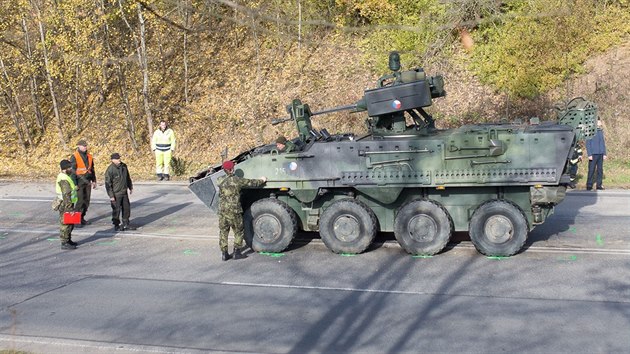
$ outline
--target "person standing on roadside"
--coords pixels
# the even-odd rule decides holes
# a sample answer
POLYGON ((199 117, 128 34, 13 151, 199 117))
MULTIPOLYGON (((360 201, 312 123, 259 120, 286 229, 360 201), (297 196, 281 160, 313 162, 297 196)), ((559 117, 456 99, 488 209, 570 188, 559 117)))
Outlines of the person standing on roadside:
POLYGON ((233 257, 235 260, 247 257, 242 253, 242 247, 244 235, 243 218, 243 210, 240 201, 240 197, 241 189, 245 187, 256 187, 261 186, 266 183, 266 176, 259 179, 248 179, 236 176, 234 172, 235 163, 230 160, 223 162, 222 166, 227 175, 218 179, 219 193, 219 244, 222 255, 222 260, 227 261, 230 257, 228 250, 228 236, 230 228, 234 231, 234 250, 233 257))
POLYGON ((121 161, 121 157, 119 153, 113 153, 111 156, 111 163, 106 170, 105 175, 105 187, 111 203, 112 211, 112 221, 115 231, 136 230, 129 224, 130 212, 130 205, 129 196, 133 191, 133 184, 126 164, 121 161), (122 225, 120 217, 122 211, 122 225))
POLYGON ((588 174, 586 186, 586 190, 592 190, 594 184, 597 184, 596 190, 604 190, 603 181, 603 162, 607 159, 606 148, 603 129, 603 122, 598 117, 596 134, 590 139, 586 141, 586 148, 589 162, 588 167, 588 174))
POLYGON ((77 149, 73 154, 70 159, 74 172, 72 177, 78 189, 77 194, 78 200, 76 204, 76 211, 81 211, 81 225, 87 225, 91 223, 84 218, 90 205, 91 194, 91 190, 96 188, 96 176, 94 170, 94 163, 92 155, 87 150, 87 144, 86 140, 80 140, 77 144, 77 149))
POLYGON ((72 174, 72 163, 68 160, 65 159, 60 161, 60 167, 61 171, 58 175, 56 181, 56 189, 57 197, 60 201, 58 208, 59 213, 60 233, 61 249, 66 250, 71 250, 76 249, 77 244, 71 238, 71 233, 75 225, 71 224, 64 224, 64 213, 74 211, 78 199, 77 194, 77 188, 73 180, 70 175, 72 174))
POLYGON ((155 153, 156 161, 156 174, 159 181, 165 180, 170 180, 169 170, 171 158, 176 146, 176 142, 175 135, 172 129, 169 128, 166 121, 162 120, 159 125, 159 128, 154 132, 152 140, 152 149, 155 153))

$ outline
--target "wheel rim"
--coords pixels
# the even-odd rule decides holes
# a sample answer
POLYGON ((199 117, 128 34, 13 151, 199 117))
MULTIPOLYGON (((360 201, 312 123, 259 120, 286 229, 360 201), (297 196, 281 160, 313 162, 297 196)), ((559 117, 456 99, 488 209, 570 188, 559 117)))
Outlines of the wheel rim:
POLYGON ((344 242, 351 242, 358 239, 360 236, 360 223, 358 219, 352 215, 341 215, 334 220, 333 224, 333 228, 335 237, 344 242))
POLYGON ((509 240, 513 237, 514 231, 514 226, 511 220, 505 216, 501 215, 494 215, 488 218, 484 226, 484 231, 486 235, 488 240, 494 243, 501 243, 505 242, 509 240))
POLYGON ((273 242, 279 238, 281 234, 282 228, 281 223, 279 219, 273 215, 269 214, 264 214, 256 218, 254 225, 254 229, 256 237, 265 242, 273 242))
POLYGON ((426 215, 420 214, 422 215, 416 215, 410 219, 407 225, 408 226, 409 234, 412 239, 417 242, 430 242, 434 240, 438 230, 437 224, 434 219, 426 215))

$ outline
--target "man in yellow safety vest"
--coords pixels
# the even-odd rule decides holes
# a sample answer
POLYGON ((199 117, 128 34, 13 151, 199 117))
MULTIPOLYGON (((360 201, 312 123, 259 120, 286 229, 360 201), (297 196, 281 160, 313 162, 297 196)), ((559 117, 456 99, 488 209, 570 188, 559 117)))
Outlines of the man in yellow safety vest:
POLYGON ((70 175, 72 172, 72 165, 70 161, 65 159, 60 161, 60 167, 61 171, 58 175, 56 181, 56 189, 57 197, 61 202, 58 208, 59 213, 60 231, 61 249, 70 250, 76 249, 77 243, 71 240, 71 233, 74 227, 74 224, 64 224, 63 219, 64 212, 70 212, 74 211, 74 204, 78 201, 77 192, 77 188, 73 180, 70 175))
POLYGON ((174 131, 167 126, 166 121, 162 120, 159 125, 159 129, 154 132, 152 140, 152 149, 155 153, 156 159, 156 173, 158 180, 170 180, 169 169, 171 158, 176 146, 176 141, 174 131))

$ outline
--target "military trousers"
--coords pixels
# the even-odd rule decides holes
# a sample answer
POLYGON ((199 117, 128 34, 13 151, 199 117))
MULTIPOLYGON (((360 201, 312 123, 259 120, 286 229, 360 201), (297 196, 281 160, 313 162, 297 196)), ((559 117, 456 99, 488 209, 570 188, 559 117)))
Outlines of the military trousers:
POLYGON ((62 244, 71 241, 71 233, 74 229, 74 225, 72 224, 65 224, 63 223, 63 219, 64 211, 60 211, 59 218, 60 230, 60 234, 59 238, 60 238, 62 244))
POLYGON ((129 225, 130 211, 130 203, 128 193, 123 194, 114 196, 115 200, 111 201, 112 213, 112 223, 117 226, 121 224, 120 216, 122 211, 122 224, 125 226, 129 225))
POLYGON ((569 163, 568 174, 569 172, 570 180, 573 181, 576 179, 578 171, 578 164, 576 163, 569 163))
POLYGON ((88 209, 90 203, 92 187, 91 182, 86 180, 79 177, 77 183, 77 202, 75 206, 76 211, 80 211, 82 216, 82 220, 83 220, 88 209))
POLYGON ((155 150, 156 162, 156 173, 159 174, 167 174, 168 176, 169 172, 170 163, 172 156, 172 152, 171 150, 165 151, 155 150))
POLYGON ((220 213, 219 218, 219 244, 221 251, 228 251, 228 235, 231 228, 234 233, 234 248, 241 248, 243 243, 244 234, 243 221, 243 216, 239 213, 220 213))

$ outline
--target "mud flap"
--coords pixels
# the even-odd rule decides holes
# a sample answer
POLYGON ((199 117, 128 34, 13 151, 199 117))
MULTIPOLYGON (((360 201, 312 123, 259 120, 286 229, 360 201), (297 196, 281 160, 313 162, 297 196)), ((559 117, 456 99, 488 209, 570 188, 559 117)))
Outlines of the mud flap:
POLYGON ((215 173, 207 176, 201 179, 195 181, 190 184, 188 188, 212 211, 216 214, 218 212, 219 192, 218 186, 217 179, 225 175, 225 173, 222 169, 221 171, 215 173))

